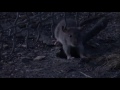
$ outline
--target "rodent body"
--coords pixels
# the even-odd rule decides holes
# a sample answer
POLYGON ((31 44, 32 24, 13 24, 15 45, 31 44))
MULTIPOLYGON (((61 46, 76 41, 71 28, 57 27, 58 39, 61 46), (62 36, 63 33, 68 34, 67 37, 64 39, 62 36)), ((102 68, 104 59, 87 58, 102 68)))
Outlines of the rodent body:
MULTIPOLYGON (((84 46, 86 43, 88 41, 96 35, 102 30, 106 28, 109 21, 109 18, 103 17, 101 17, 101 18, 90 30, 86 35, 81 32, 82 28, 78 27, 76 27, 76 23, 75 20, 71 19, 67 19, 66 22, 67 20, 67 26, 66 28, 66 23, 64 19, 59 22, 55 29, 54 34, 55 37, 58 43, 59 41, 62 44, 63 48, 64 51, 67 57, 67 59, 71 59, 74 57, 71 57, 70 52, 71 47, 76 47, 78 49, 79 55, 82 58, 88 58, 84 56, 84 46)), ((92 18, 94 19, 90 19, 86 21, 84 21, 86 22, 81 24, 84 24, 87 22, 90 22, 95 19, 97 18, 92 18)))
POLYGON ((58 43, 59 41, 62 45, 64 51, 67 57, 67 59, 72 59, 75 57, 71 57, 70 52, 70 48, 73 47, 77 47, 79 52, 80 57, 83 58, 84 57, 83 52, 84 54, 84 47, 82 41, 82 33, 80 32, 80 28, 78 27, 76 27, 76 23, 75 20, 69 19, 67 21, 67 28, 66 25, 65 20, 61 20, 56 27, 54 33, 55 37, 58 43))

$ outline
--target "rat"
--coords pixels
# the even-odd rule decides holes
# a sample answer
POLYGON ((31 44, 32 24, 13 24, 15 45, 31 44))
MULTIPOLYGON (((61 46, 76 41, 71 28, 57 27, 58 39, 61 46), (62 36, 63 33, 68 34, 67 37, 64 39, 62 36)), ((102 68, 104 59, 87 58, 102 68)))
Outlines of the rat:
POLYGON ((60 21, 56 27, 54 33, 54 35, 57 41, 55 42, 60 42, 62 45, 62 47, 67 57, 67 59, 73 59, 75 58, 71 56, 70 51, 71 47, 76 47, 78 50, 80 57, 81 58, 85 58, 84 53, 84 47, 82 41, 83 40, 82 37, 83 37, 81 32, 80 31, 80 27, 76 27, 76 23, 75 20, 69 19, 67 20, 68 24, 67 22, 67 26, 66 28, 66 23, 64 19, 60 21))
POLYGON ((75 20, 71 19, 67 19, 67 26, 65 20, 66 19, 61 20, 55 28, 54 35, 57 41, 55 42, 58 42, 62 44, 62 47, 67 57, 67 59, 72 59, 75 57, 72 57, 70 53, 71 47, 73 47, 77 48, 79 55, 81 59, 84 58, 88 58, 85 55, 84 50, 84 46, 86 43, 88 41, 96 35, 102 30, 106 28, 109 21, 109 18, 103 17, 92 27, 94 28, 91 28, 89 32, 85 35, 82 33, 82 28, 80 27, 76 27, 76 23, 75 20))

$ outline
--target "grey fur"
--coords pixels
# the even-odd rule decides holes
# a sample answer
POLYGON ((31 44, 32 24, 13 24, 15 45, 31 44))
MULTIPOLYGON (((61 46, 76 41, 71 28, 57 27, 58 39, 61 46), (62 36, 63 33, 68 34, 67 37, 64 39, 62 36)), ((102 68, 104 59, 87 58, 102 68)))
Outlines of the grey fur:
POLYGON ((76 27, 76 23, 75 20, 69 19, 67 19, 67 28, 66 25, 65 20, 64 19, 60 21, 56 27, 54 33, 56 40, 62 44, 63 48, 64 51, 67 57, 67 59, 73 59, 73 57, 71 57, 70 52, 70 47, 77 47, 79 51, 80 57, 83 58, 84 57, 83 52, 84 54, 84 47, 82 43, 82 36, 80 30, 80 28, 78 27, 76 27))

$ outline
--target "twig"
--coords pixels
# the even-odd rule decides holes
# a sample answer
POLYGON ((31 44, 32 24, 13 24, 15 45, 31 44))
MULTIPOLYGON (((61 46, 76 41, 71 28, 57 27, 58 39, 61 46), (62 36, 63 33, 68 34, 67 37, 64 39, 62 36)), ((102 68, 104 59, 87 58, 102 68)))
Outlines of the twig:
POLYGON ((64 12, 64 16, 66 25, 65 27, 67 27, 67 19, 66 12, 64 12))
MULTIPOLYGON (((3 30, 8 30, 18 26, 22 24, 24 24, 28 22, 28 20, 23 20, 25 21, 20 22, 15 25, 13 25, 3 30)), ((42 16, 39 14, 36 15, 28 18, 32 19, 31 20, 31 22, 34 18, 42 16)), ((46 20, 41 20, 40 23, 43 23, 52 18, 51 17, 51 16, 45 19, 46 20)))
POLYGON ((0 35, 1 33, 0 38, 1 45, 0 50, 0 60, 2 60, 2 56, 3 44, 3 37, 2 39, 3 35, 3 28, 0 23, 0 28, 1 30, 0 35))
POLYGON ((51 28, 52 37, 54 37, 54 32, 53 28, 54 22, 54 13, 52 11, 51 15, 52 19, 51 28))
POLYGON ((27 29, 27 33, 25 39, 26 48, 28 48, 28 40, 29 34, 29 30, 28 26, 29 28, 29 24, 28 22, 26 27, 27 29))
POLYGON ((84 75, 84 76, 88 78, 92 78, 92 77, 80 71, 80 73, 84 75))
POLYGON ((34 72, 39 71, 43 70, 43 68, 42 68, 40 69, 38 69, 26 70, 26 72, 31 72, 36 71, 34 72))
POLYGON ((0 25, 1 32, 0 33, 1 33, 0 38, 1 44, 1 48, 0 48, 2 51, 3 47, 3 39, 2 41, 3 37, 2 39, 3 35, 3 32, 4 30, 1 24, 0 25))
MULTIPOLYGON (((36 43, 37 43, 40 37, 40 28, 39 28, 41 24, 40 22, 42 19, 40 15, 38 24, 37 28, 38 34, 36 40, 35 44, 36 43)), ((40 12, 39 14, 41 14, 40 12)))
POLYGON ((35 44, 36 43, 37 43, 40 37, 40 28, 39 28, 41 24, 39 23, 37 27, 38 35, 37 36, 35 44))
POLYGON ((75 14, 76 26, 77 28, 78 26, 78 12, 75 13, 75 14))
MULTIPOLYGON (((13 34, 14 32, 13 37, 13 43, 12 50, 10 54, 12 54, 15 48, 15 39, 16 27, 14 27, 14 31, 13 34)), ((17 16, 13 24, 14 25, 16 25, 16 23, 19 17, 19 13, 17 11, 17 16)))

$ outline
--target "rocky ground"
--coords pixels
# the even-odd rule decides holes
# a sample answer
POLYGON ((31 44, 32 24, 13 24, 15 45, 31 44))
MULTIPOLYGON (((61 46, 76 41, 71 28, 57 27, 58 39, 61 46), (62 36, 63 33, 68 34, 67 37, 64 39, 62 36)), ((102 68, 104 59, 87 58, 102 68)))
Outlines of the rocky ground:
MULTIPOLYGON (((12 25, 16 18, 16 11, 15 13, 7 12, 1 12, 0 16, 1 20, 0 22, 2 27, 0 30, 0 45, 1 49, 0 53, 0 77, 3 78, 119 78, 120 76, 120 23, 120 13, 118 12, 112 12, 108 13, 102 12, 82 12, 78 14, 79 17, 78 22, 82 21, 90 17, 93 17, 97 15, 104 14, 106 15, 109 14, 108 17, 112 17, 109 21, 107 27, 103 30, 97 35, 89 41, 88 41, 86 46, 85 49, 87 53, 90 57, 89 56, 89 60, 81 60, 78 58, 73 59, 75 60, 67 60, 66 58, 62 58, 61 56, 60 46, 54 46, 53 43, 54 37, 52 37, 52 35, 51 24, 49 24, 50 20, 46 20, 46 23, 41 27, 37 30, 37 26, 33 24, 38 21, 38 19, 34 19, 32 23, 28 23, 30 29, 29 30, 29 34, 27 30, 20 31, 24 26, 25 25, 18 26, 20 27, 16 29, 18 32, 15 36, 12 34, 14 29, 11 29, 11 35, 9 35, 10 31, 10 29, 6 30, 5 29, 12 25), (13 45, 13 40, 15 40, 15 45, 14 52, 11 53, 13 45), (38 41, 36 38, 38 37, 38 33, 40 33, 40 38, 39 36, 38 41), (26 45, 26 37, 27 38, 28 48, 26 45), (36 39, 37 41, 35 44, 36 39), (38 32, 39 29, 40 32, 38 32), (3 43, 3 48, 2 46, 3 43)), ((54 12, 56 20, 54 26, 53 24, 53 28, 57 23, 56 21, 61 19, 63 14, 58 12, 54 12)), ((87 25, 86 25, 85 29, 86 31, 93 26, 96 22, 94 22, 87 25)), ((20 22, 25 20, 24 13, 20 13, 22 18, 16 20, 20 22)), ((50 14, 49 12, 47 13, 42 13, 44 14, 42 19, 49 18, 50 14)), ((68 17, 74 18, 73 17, 75 13, 70 12, 72 13, 68 13, 68 17)), ((36 15, 36 13, 33 13, 28 15, 28 17, 31 16, 36 15)), ((13 24, 16 25, 16 23, 13 24)))

